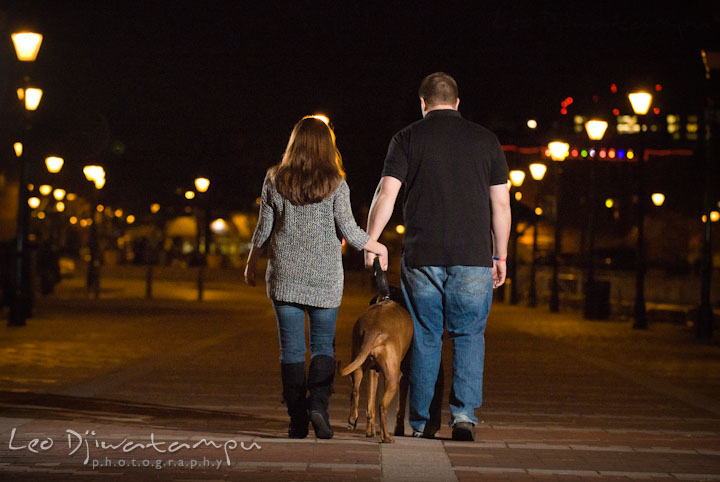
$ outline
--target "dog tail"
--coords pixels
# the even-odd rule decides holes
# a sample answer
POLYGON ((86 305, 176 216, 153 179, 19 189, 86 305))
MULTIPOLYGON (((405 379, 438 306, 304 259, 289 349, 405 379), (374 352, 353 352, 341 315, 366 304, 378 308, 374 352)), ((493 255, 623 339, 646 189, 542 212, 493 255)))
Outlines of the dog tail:
POLYGON ((361 367, 368 357, 374 347, 382 341, 382 333, 378 332, 372 338, 368 340, 360 347, 360 351, 354 360, 339 372, 341 376, 346 376, 361 367))

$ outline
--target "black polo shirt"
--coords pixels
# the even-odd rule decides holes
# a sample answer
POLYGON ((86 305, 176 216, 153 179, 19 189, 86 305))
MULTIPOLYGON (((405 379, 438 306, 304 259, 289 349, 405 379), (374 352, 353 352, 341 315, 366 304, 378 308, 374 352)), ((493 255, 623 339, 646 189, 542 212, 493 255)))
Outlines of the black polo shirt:
POLYGON ((489 130, 465 119, 455 110, 436 110, 428 112, 424 118, 399 131, 390 142, 382 175, 395 177, 404 183, 403 210, 405 230, 403 253, 406 264, 411 267, 428 266, 492 266, 492 248, 489 186, 507 183, 509 169, 498 138, 489 130))

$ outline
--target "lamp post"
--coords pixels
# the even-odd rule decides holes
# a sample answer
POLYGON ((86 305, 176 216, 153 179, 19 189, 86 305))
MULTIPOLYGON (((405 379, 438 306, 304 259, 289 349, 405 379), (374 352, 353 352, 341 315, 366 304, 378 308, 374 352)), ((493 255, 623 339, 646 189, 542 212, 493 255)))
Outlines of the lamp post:
POLYGON ((720 52, 702 50, 701 55, 705 71, 704 94, 704 113, 700 129, 704 158, 705 178, 703 207, 704 215, 704 226, 702 250, 702 262, 700 303, 696 328, 696 338, 699 342, 708 343, 713 339, 714 322, 711 301, 711 289, 713 265, 712 254, 712 221, 713 215, 711 198, 713 178, 717 171, 717 122, 718 110, 717 97, 713 98, 713 86, 710 81, 717 83, 717 79, 712 79, 712 75, 720 68, 720 52))
MULTIPOLYGON (((536 191, 535 200, 535 208, 533 222, 533 234, 532 257, 530 276, 529 299, 529 306, 533 307, 537 306, 536 274, 537 266, 538 223, 540 212, 537 211, 541 210, 537 204, 538 196, 536 191)), ((534 163, 529 166, 531 177, 536 181, 542 181, 547 171, 547 165, 540 163, 534 163)))
POLYGON ((569 153, 569 144, 561 141, 554 141, 547 144, 551 159, 556 162, 555 200, 554 241, 553 264, 550 301, 549 306, 551 312, 559 312, 559 283, 558 279, 559 271, 559 259, 561 251, 562 237, 562 230, 561 219, 559 214, 560 204, 560 199, 562 192, 561 186, 562 168, 560 163, 564 161, 569 153))
MULTIPOLYGON (((14 296, 10 308, 8 318, 8 326, 24 326, 32 310, 32 293, 30 279, 30 268, 28 246, 29 207, 27 202, 28 192, 27 186, 30 166, 29 160, 22 158, 23 146, 21 142, 16 142, 14 148, 19 161, 18 202, 16 241, 14 296)), ((42 35, 34 32, 15 32, 11 36, 18 60, 23 63, 30 63, 36 60, 42 41, 42 35)), ((42 95, 42 90, 37 88, 18 89, 18 95, 21 91, 25 107, 25 132, 23 141, 27 141, 31 127, 30 118, 30 112, 38 108, 42 95)), ((24 81, 29 83, 29 78, 25 75, 24 81)))
POLYGON ((99 254, 98 229, 97 225, 101 216, 97 216, 97 211, 99 192, 104 186, 106 181, 104 169, 100 166, 94 165, 88 165, 83 168, 83 172, 87 180, 93 183, 93 188, 92 220, 90 227, 90 254, 91 258, 88 265, 87 276, 87 289, 93 292, 96 299, 99 299, 100 283, 100 266, 101 262, 99 254))
POLYGON ((637 161, 637 205, 636 209, 637 225, 636 256, 636 288, 633 329, 647 329, 644 282, 646 269, 645 263, 644 238, 645 194, 644 168, 645 156, 645 129, 644 120, 652 102, 652 95, 646 92, 633 92, 628 95, 633 111, 640 119, 640 154, 637 161))
MULTIPOLYGON (((586 266, 585 284, 584 288, 585 296, 585 301, 584 318, 590 319, 602 316, 597 312, 595 300, 596 294, 596 290, 594 276, 594 260, 593 256, 595 240, 595 230, 596 178, 596 161, 593 156, 590 161, 590 176, 588 192, 588 208, 587 231, 588 243, 585 262, 586 266)), ((593 151, 597 152, 596 145, 603 138, 608 126, 607 121, 596 119, 592 119, 585 123, 586 132, 591 142, 591 146, 593 151)))
POLYGON ((202 215, 197 215, 197 225, 198 251, 201 255, 200 264, 198 272, 198 301, 203 301, 204 283, 204 272, 207 259, 207 255, 209 251, 209 234, 208 224, 209 214, 208 212, 209 208, 205 194, 208 190, 210 185, 209 179, 203 177, 199 177, 194 180, 195 189, 201 194, 203 202, 203 206, 201 206, 202 215), (201 230, 202 232, 202 244, 201 241, 201 230))
MULTIPOLYGON (((516 218, 516 213, 513 212, 511 226, 511 247, 512 251, 509 258, 508 274, 510 279, 510 304, 514 305, 518 303, 517 280, 517 246, 518 238, 516 218)), ((521 170, 511 170, 509 173, 511 187, 519 188, 523 184, 525 177, 525 172, 521 170)), ((511 200, 511 205, 517 205, 518 199, 511 200)), ((516 197, 520 191, 516 191, 516 197)))

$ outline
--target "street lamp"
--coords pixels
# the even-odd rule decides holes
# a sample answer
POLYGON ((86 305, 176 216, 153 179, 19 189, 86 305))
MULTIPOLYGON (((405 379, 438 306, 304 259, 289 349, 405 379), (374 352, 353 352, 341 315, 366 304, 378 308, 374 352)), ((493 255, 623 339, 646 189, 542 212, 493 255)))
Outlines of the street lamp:
MULTIPOLYGON (((516 218, 517 213, 513 213, 511 225, 511 247, 512 251, 509 258, 508 275, 510 282, 510 304, 514 305, 518 303, 517 282, 517 248, 518 238, 516 218)), ((510 182, 512 187, 518 188, 522 186, 526 175, 524 171, 520 170, 511 170, 509 173, 510 182)), ((518 195, 520 193, 516 191, 515 196, 516 201, 519 201, 518 195)), ((512 203, 512 205, 516 205, 516 203, 512 203)))
POLYGON ((207 260, 206 256, 209 252, 210 244, 208 222, 209 224, 209 206, 205 194, 208 190, 210 185, 210 179, 203 177, 199 177, 194 180, 195 188, 201 196, 203 203, 200 209, 203 213, 202 215, 198 214, 196 223, 197 225, 197 247, 198 253, 201 257, 199 262, 200 264, 198 272, 198 301, 202 301, 203 297, 204 279, 204 271, 207 260))
POLYGON ((553 265, 550 302, 549 307, 551 312, 559 312, 559 281, 558 283, 559 260, 561 249, 562 237, 561 220, 559 213, 560 205, 562 168, 560 163, 564 161, 569 153, 569 144, 561 141, 554 141, 547 144, 551 159, 556 162, 556 180, 554 188, 555 190, 555 213, 554 228, 555 232, 554 241, 553 265))
MULTIPOLYGON (((705 72, 704 91, 704 107, 700 132, 703 152, 703 160, 705 173, 703 208, 705 220, 703 234, 700 303, 696 328, 696 339, 704 343, 713 342, 714 318, 711 300, 711 291, 713 267, 712 244, 712 231, 711 222, 714 212, 711 200, 714 179, 711 173, 716 172, 717 132, 717 117, 718 113, 717 96, 714 85, 718 82, 715 76, 720 68, 720 52, 714 51, 701 50, 701 56, 705 72)), ((720 215, 715 215, 716 220, 720 215)))
POLYGON ((88 165, 83 168, 83 172, 87 180, 93 183, 95 189, 93 191, 94 205, 91 211, 93 219, 90 228, 90 254, 91 258, 87 271, 87 289, 93 291, 96 299, 99 298, 100 284, 100 264, 98 234, 98 229, 97 225, 102 216, 98 216, 94 213, 98 212, 99 191, 104 187, 106 181, 104 168, 97 165, 88 165))
POLYGON ((208 230, 207 226, 209 221, 208 209, 209 207, 204 195, 208 191, 210 184, 210 179, 203 177, 199 177, 194 180, 195 188, 201 196, 203 202, 201 208, 204 212, 201 221, 199 216, 198 216, 200 223, 198 223, 198 250, 204 254, 209 253, 209 247, 208 230), (202 235, 202 244, 200 241, 202 235), (203 229, 199 229, 201 225, 203 229))
POLYGON ((640 118, 640 154, 637 161, 637 207, 636 211, 637 221, 636 262, 636 290, 633 329, 647 329, 644 283, 646 268, 645 264, 644 241, 644 225, 645 195, 644 188, 645 136, 645 128, 643 122, 652 102, 652 95, 646 92, 633 92, 628 95, 633 111, 640 118))
MULTIPOLYGON (((538 232, 538 221, 542 211, 537 205, 538 194, 536 190, 535 201, 535 209, 533 221, 533 234, 532 259, 530 277, 529 300, 529 306, 533 307, 537 306, 536 280, 538 232)), ((547 166, 542 163, 533 163, 528 167, 532 178, 536 181, 542 181, 547 171, 547 166)))
MULTIPOLYGON (((599 312, 597 304, 597 291, 599 288, 595 286, 594 273, 594 260, 593 256, 595 239, 595 210, 596 196, 595 192, 596 176, 596 159, 590 158, 590 176, 588 192, 588 210, 587 229, 588 243, 586 257, 586 271, 584 291, 585 291, 585 302, 584 317, 587 319, 600 318, 604 317, 604 313, 599 312)), ((598 119, 592 119, 585 123, 586 132, 591 142, 591 146, 592 150, 597 151, 596 145, 604 136, 608 126, 606 121, 598 119)))
MULTIPOLYGON (((15 276, 14 295, 10 308, 8 318, 8 326, 24 326, 32 310, 32 284, 30 280, 30 261, 27 249, 28 241, 29 207, 26 200, 28 196, 29 161, 22 158, 23 144, 17 141, 14 146, 19 163, 18 204, 16 238, 15 276)), ((34 62, 37 57, 42 40, 42 35, 34 32, 16 32, 11 35, 18 61, 23 63, 34 62)), ((35 88, 31 88, 22 90, 22 96, 25 101, 25 142, 30 130, 30 112, 37 109, 42 97, 42 90, 35 88)), ((29 83, 29 78, 25 75, 24 81, 29 83)))

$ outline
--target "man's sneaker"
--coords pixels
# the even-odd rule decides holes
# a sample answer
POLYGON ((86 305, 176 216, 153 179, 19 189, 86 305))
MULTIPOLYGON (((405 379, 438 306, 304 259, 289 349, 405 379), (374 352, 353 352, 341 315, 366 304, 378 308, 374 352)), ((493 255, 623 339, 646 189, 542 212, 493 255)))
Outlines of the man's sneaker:
POLYGON ((423 432, 415 431, 413 429, 412 437, 415 438, 422 438, 423 436, 423 432))
POLYGON ((452 436, 452 440, 457 441, 475 441, 474 426, 471 422, 458 422, 453 425, 452 436))

